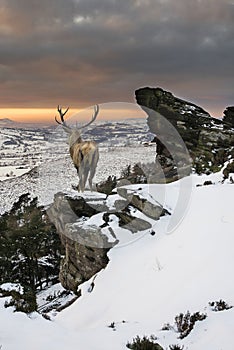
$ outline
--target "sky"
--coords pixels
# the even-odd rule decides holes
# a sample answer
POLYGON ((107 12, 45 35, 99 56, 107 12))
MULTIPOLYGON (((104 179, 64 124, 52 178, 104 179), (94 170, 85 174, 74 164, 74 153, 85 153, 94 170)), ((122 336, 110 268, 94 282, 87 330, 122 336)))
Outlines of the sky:
POLYGON ((121 102, 135 103, 134 91, 143 86, 161 87, 180 97, 200 105, 215 117, 221 117, 226 106, 234 105, 234 0, 39 0, 0 0, 0 118, 8 117, 20 121, 30 120, 41 121, 54 119, 58 104, 78 111, 98 103, 121 102))

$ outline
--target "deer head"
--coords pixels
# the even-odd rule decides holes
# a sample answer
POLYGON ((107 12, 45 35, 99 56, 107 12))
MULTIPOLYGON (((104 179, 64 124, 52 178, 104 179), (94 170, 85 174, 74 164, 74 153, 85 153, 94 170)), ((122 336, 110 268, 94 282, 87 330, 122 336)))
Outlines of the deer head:
POLYGON ((94 112, 90 121, 80 127, 71 127, 67 125, 64 119, 65 114, 68 112, 69 108, 69 106, 64 113, 58 104, 57 110, 59 114, 61 122, 57 120, 57 117, 55 117, 55 120, 58 124, 62 126, 65 132, 69 134, 68 142, 70 147, 77 142, 81 142, 82 141, 81 136, 81 131, 85 128, 93 123, 97 117, 97 116, 99 112, 99 105, 95 105, 94 108, 94 112))

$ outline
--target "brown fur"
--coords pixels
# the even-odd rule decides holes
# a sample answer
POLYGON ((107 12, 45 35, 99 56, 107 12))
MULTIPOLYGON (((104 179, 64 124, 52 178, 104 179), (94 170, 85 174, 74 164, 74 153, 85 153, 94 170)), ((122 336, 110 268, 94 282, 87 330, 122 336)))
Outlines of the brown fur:
POLYGON ((93 189, 92 182, 93 178, 95 174, 97 164, 99 157, 99 153, 97 144, 93 141, 80 141, 82 142, 77 142, 70 146, 70 155, 75 166, 79 177, 79 181, 78 190, 83 192, 84 191, 88 176, 89 176, 89 185, 91 190, 93 189))

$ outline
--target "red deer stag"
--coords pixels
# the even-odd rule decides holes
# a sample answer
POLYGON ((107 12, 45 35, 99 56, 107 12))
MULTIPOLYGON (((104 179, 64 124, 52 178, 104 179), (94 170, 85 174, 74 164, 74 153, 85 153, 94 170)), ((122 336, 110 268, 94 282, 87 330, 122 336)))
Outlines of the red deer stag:
POLYGON ((99 152, 97 143, 93 141, 86 141, 82 140, 81 134, 81 130, 88 126, 94 122, 99 112, 99 107, 97 104, 94 108, 94 112, 91 121, 84 125, 78 128, 73 128, 67 125, 64 119, 64 117, 67 112, 69 108, 68 108, 63 112, 59 105, 57 109, 60 117, 61 121, 60 123, 55 116, 55 121, 62 126, 65 132, 69 134, 68 140, 70 156, 77 171, 79 179, 78 190, 82 192, 84 191, 88 176, 89 176, 89 186, 92 192, 93 188, 92 180, 95 174, 98 161, 99 157, 99 152))

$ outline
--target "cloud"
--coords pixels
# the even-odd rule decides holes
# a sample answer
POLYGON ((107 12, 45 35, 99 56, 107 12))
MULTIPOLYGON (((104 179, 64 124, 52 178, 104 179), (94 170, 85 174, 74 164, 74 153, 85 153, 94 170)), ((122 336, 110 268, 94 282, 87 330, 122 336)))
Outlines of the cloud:
POLYGON ((196 96, 209 95, 222 96, 223 110, 233 97, 233 67, 234 7, 229 1, 209 0, 94 0, 2 0, 0 11, 0 35, 1 55, 0 59, 1 97, 1 107, 52 107, 58 103, 85 106, 99 102, 116 101, 134 101, 134 89, 145 85, 159 85, 179 94, 196 99, 196 96))

